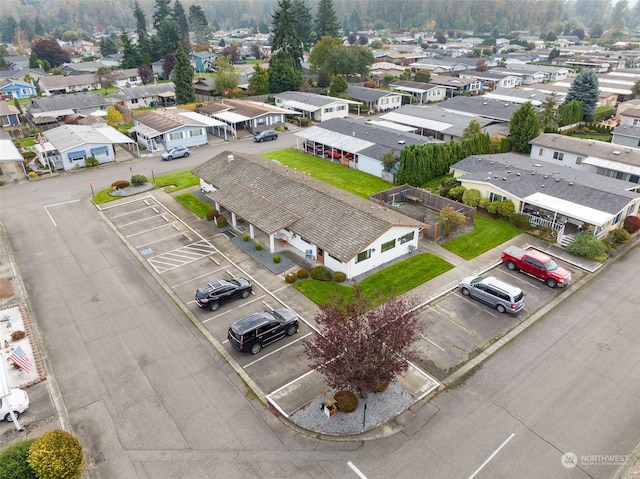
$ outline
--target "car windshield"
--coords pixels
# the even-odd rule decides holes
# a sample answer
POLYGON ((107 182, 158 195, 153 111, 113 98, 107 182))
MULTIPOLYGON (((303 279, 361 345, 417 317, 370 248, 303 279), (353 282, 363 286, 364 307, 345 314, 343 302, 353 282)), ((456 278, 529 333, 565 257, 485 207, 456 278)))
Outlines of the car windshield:
POLYGON ((484 279, 484 277, 478 277, 471 280, 470 284, 475 285, 483 281, 484 279))
POLYGON ((274 318, 277 321, 281 323, 284 323, 285 321, 284 317, 275 311, 270 311, 270 313, 274 318))
POLYGON ((559 265, 552 259, 550 259, 550 260, 544 263, 545 267, 547 271, 554 271, 558 269, 559 267, 559 265))

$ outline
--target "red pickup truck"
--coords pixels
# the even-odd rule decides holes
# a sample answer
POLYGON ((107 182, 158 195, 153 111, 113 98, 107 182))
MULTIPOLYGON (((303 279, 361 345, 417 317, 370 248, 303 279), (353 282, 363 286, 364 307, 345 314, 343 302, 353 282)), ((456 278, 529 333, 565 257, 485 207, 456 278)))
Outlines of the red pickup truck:
POLYGON ((518 270, 534 277, 544 282, 548 286, 552 288, 568 286, 572 280, 572 275, 569 270, 559 265, 549 256, 537 250, 524 250, 515 246, 511 246, 502 253, 501 260, 511 270, 518 270))

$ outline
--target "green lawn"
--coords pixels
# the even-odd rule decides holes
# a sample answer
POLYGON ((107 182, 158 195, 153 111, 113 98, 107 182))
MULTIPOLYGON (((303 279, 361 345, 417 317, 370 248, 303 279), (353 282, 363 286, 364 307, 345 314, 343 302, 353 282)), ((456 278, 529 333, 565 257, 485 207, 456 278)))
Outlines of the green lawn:
POLYGON ((186 193, 179 195, 175 196, 176 201, 177 201, 201 218, 204 218, 207 212, 212 209, 212 206, 208 203, 198 198, 190 193, 186 193))
MULTIPOLYGON (((199 178, 195 175, 192 174, 190 170, 186 170, 155 177, 156 188, 164 188, 167 193, 178 191, 182 189, 191 187, 199 184, 199 178)), ((116 200, 122 197, 113 197, 108 194, 111 190, 111 185, 107 188, 99 191, 94 195, 94 202, 97 204, 102 204, 107 202, 116 200)), ((123 178, 114 178, 113 181, 116 181, 123 178)), ((197 210, 192 210, 194 213, 199 214, 197 210)), ((211 209, 210 204, 207 209, 211 209)), ((151 181, 154 181, 150 178, 147 178, 151 181)))
POLYGON ((443 247, 463 258, 469 260, 519 235, 521 231, 498 220, 491 219, 476 213, 475 220, 475 230, 454 239, 443 244, 443 247))
POLYGON ((379 178, 339 164, 292 149, 285 149, 262 154, 261 156, 275 160, 300 172, 304 172, 321 181, 366 199, 371 195, 393 187, 391 184, 379 178))
MULTIPOLYGON (((365 278, 359 284, 362 294, 376 305, 391 297, 402 294, 447 271, 454 266, 431 253, 416 254, 403 261, 394 264, 365 278)), ((317 304, 321 305, 327 302, 336 295, 349 299, 353 294, 353 287, 335 283, 309 279, 296 282, 294 287, 317 304)))

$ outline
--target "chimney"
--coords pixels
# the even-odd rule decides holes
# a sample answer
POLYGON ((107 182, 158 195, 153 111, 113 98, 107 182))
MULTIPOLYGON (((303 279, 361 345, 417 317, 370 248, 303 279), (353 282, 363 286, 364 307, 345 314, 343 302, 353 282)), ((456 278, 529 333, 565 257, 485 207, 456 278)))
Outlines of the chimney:
POLYGON ((233 160, 234 162, 234 156, 231 154, 230 153, 227 157, 227 163, 230 164, 233 160))

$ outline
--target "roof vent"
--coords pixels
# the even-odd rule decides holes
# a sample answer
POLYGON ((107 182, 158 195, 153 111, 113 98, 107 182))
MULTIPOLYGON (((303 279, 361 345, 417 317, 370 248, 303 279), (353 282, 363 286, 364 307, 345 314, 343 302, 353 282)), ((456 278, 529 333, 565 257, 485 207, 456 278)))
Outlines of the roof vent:
POLYGON ((503 181, 507 181, 507 178, 505 177, 502 178, 503 181))
POLYGON ((544 178, 547 179, 548 177, 548 175, 544 175, 544 178))
POLYGON ((230 162, 234 161, 234 156, 231 154, 227 156, 227 163, 232 163, 230 162))
POLYGON ((557 177, 555 181, 558 182, 561 180, 558 178, 557 177))
POLYGON ((487 102, 483 102, 483 105, 487 105, 489 103, 487 102))
POLYGON ((542 165, 540 164, 536 164, 538 163, 532 165, 535 167, 542 167, 542 165))
POLYGON ((405 144, 405 140, 398 140, 398 144, 405 144))
POLYGON ((515 174, 518 176, 518 177, 522 175, 518 172, 518 173, 515 174))
POLYGON ((569 185, 572 186, 573 186, 573 182, 569 182, 569 185))
POLYGON ((543 184, 540 186, 543 188, 546 186, 543 184))
POLYGON ((616 150, 612 152, 614 153, 612 154, 616 155, 620 155, 621 152, 617 150, 616 150))

